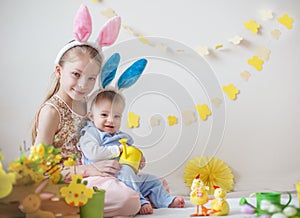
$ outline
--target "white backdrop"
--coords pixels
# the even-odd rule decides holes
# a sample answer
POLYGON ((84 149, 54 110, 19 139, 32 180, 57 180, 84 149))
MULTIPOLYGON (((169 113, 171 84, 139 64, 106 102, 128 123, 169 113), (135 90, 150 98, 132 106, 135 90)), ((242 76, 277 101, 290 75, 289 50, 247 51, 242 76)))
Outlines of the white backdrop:
POLYGON ((71 0, 33 1, 3 0, 0 9, 0 25, 1 29, 0 46, 1 68, 0 93, 1 99, 0 148, 5 157, 5 164, 19 156, 19 146, 25 141, 30 146, 31 125, 35 113, 47 92, 56 54, 61 47, 72 38, 72 27, 73 17, 82 2, 90 8, 94 30, 91 39, 95 39, 100 27, 108 19, 100 13, 110 8, 122 17, 123 25, 132 28, 133 33, 123 28, 115 46, 105 49, 106 55, 120 48, 124 62, 140 56, 151 56, 145 74, 136 86, 124 93, 128 98, 128 108, 141 116, 140 127, 132 130, 127 129, 124 121, 123 129, 133 134, 138 144, 144 148, 149 165, 146 171, 167 177, 173 192, 187 193, 183 180, 184 164, 194 157, 202 155, 215 155, 230 166, 235 175, 235 191, 247 190, 270 189, 291 190, 300 178, 300 172, 298 168, 299 144, 300 75, 298 70, 300 29, 299 31, 300 5, 298 0, 258 0, 246 1, 230 0, 224 1, 212 0, 164 1, 154 0, 98 1, 100 2, 71 0), (202 73, 195 81, 185 69, 200 63, 203 72, 214 76, 219 86, 232 83, 241 91, 234 102, 225 95, 220 96, 223 100, 219 108, 214 108, 210 101, 215 93, 208 89, 216 83, 204 82, 208 78, 202 73), (186 110, 195 111, 194 104, 208 104, 213 114, 205 121, 200 120, 196 113, 197 121, 189 126, 184 125, 180 113, 186 110), (259 72, 247 64, 248 60, 261 45, 271 50, 270 59, 263 64, 263 70, 259 72), (149 48, 138 41, 134 35, 138 33, 161 39, 157 45, 167 39, 166 45, 177 52, 165 58, 166 48, 149 48), (293 28, 288 30, 278 23, 276 19, 286 13, 294 19, 293 28), (252 34, 242 25, 249 20, 254 20, 261 25, 259 35, 252 34), (205 60, 190 54, 200 45, 210 48, 210 55, 205 56, 205 60), (261 19, 261 10, 271 10, 275 18, 265 21, 261 19), (240 45, 234 45, 227 41, 235 35, 241 35, 244 39, 240 45), (159 126, 151 128, 149 120, 154 114, 162 120, 159 126), (168 126, 167 115, 177 115, 179 123, 174 126, 168 126), (278 40, 274 39, 269 32, 274 29, 278 29, 282 32, 278 40), (246 70, 252 75, 247 82, 239 74, 246 70), (124 41, 135 39, 133 47, 122 47, 124 41), (177 59, 176 63, 183 61, 181 66, 164 58, 177 59), (216 124, 221 124, 222 130, 212 130, 216 124), (214 49, 219 44, 224 46, 220 49, 214 49), (171 46, 167 42, 177 42, 171 46))

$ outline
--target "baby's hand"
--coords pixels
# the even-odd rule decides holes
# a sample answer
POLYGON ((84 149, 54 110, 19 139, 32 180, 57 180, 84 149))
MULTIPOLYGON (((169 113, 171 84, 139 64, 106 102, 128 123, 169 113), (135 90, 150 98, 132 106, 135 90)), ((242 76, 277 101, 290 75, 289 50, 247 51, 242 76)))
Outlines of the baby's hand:
POLYGON ((121 144, 119 147, 120 156, 122 154, 123 150, 123 146, 121 144))
POLYGON ((139 167, 139 169, 143 169, 145 167, 146 163, 145 157, 143 156, 142 156, 139 167))

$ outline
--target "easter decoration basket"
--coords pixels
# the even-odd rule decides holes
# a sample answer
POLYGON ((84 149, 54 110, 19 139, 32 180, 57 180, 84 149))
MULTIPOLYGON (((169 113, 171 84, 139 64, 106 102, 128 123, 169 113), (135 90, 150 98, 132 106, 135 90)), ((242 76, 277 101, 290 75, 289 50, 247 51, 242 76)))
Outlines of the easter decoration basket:
POLYGON ((0 178, 1 182, 0 193, 0 208, 1 214, 5 217, 39 217, 43 218, 62 217, 85 217, 81 215, 81 209, 84 209, 97 193, 101 193, 102 197, 98 203, 98 206, 104 203, 104 190, 98 190, 86 187, 86 182, 82 182, 82 175, 77 175, 75 166, 76 164, 76 156, 70 156, 67 160, 63 160, 59 149, 52 146, 46 146, 44 143, 39 145, 32 146, 28 155, 23 151, 21 155, 17 160, 10 162, 7 172, 3 169, 2 162, 3 156, 0 151, 0 178), (64 183, 65 179, 71 177, 62 173, 63 170, 74 166, 75 172, 70 183, 64 183))

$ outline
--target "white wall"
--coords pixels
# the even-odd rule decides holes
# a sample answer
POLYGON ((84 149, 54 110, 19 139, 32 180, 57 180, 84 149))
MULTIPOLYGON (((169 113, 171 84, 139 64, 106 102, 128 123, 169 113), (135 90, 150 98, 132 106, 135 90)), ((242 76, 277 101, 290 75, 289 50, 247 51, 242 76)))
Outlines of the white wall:
POLYGON ((182 193, 186 192, 182 178, 185 163, 194 157, 202 155, 215 155, 232 167, 235 177, 235 190, 255 190, 265 188, 287 190, 294 189, 294 183, 300 180, 300 175, 297 161, 299 153, 299 125, 300 93, 298 65, 299 59, 299 36, 300 2, 296 0, 261 0, 243 1, 234 0, 220 1, 216 0, 160 1, 156 0, 148 1, 131 0, 121 1, 114 0, 97 2, 76 0, 28 1, 5 0, 1 2, 0 13, 1 40, 0 45, 1 69, 0 92, 1 100, 0 147, 5 157, 4 164, 19 156, 19 146, 25 141, 30 145, 31 124, 35 113, 48 90, 51 73, 54 68, 53 62, 59 49, 72 38, 72 24, 74 16, 81 3, 88 5, 92 16, 94 29, 91 39, 95 39, 100 26, 108 19, 100 13, 110 7, 121 16, 124 24, 131 27, 135 32, 148 36, 157 44, 164 43, 172 50, 184 49, 180 52, 173 52, 139 43, 131 33, 122 29, 116 45, 105 50, 106 55, 116 50, 122 54, 123 70, 129 60, 144 56, 149 57, 149 64, 144 76, 135 87, 123 93, 128 99, 128 108, 141 116, 140 128, 129 130, 124 126, 124 130, 132 133, 137 141, 144 149, 149 161, 148 171, 160 175, 167 176, 174 192, 182 193), (194 104, 208 104, 213 112, 206 122, 197 118, 197 122, 187 126, 182 123, 181 111, 188 110, 195 111, 194 104), (260 73, 246 63, 253 56, 256 49, 262 45, 271 50, 270 59, 263 64, 263 69, 260 73), (232 83, 241 91, 236 101, 232 101, 220 91, 220 86, 232 83), (294 24, 291 30, 286 29, 275 20, 285 13, 294 18, 294 24), (256 36, 243 27, 243 23, 253 19, 263 27, 256 36), (195 55, 193 49, 202 44, 210 48, 211 54, 205 57, 206 61, 195 55), (265 22, 261 19, 260 10, 273 10, 274 18, 265 22), (150 130, 149 119, 155 114, 161 118, 161 125, 150 130), (238 34, 245 39, 238 47, 231 44, 226 40, 238 34), (180 123, 172 127, 168 126, 166 116, 172 114, 177 115, 180 123), (223 101, 219 108, 214 108, 209 99, 219 96, 223 101), (269 34, 275 28, 280 29, 282 33, 278 41, 269 34), (245 70, 252 74, 247 83, 239 74, 245 70), (225 47, 219 50, 213 48, 220 43, 225 47))

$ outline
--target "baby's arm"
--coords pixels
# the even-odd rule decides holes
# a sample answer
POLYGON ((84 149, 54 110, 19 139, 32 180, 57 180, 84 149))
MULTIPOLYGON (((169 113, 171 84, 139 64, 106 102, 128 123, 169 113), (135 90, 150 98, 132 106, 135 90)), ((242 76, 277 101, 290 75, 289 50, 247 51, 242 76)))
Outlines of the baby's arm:
POLYGON ((90 134, 88 132, 84 132, 86 133, 81 137, 79 141, 80 149, 86 158, 93 162, 103 160, 111 159, 119 156, 120 154, 120 150, 119 146, 103 146, 99 145, 98 141, 90 134))

